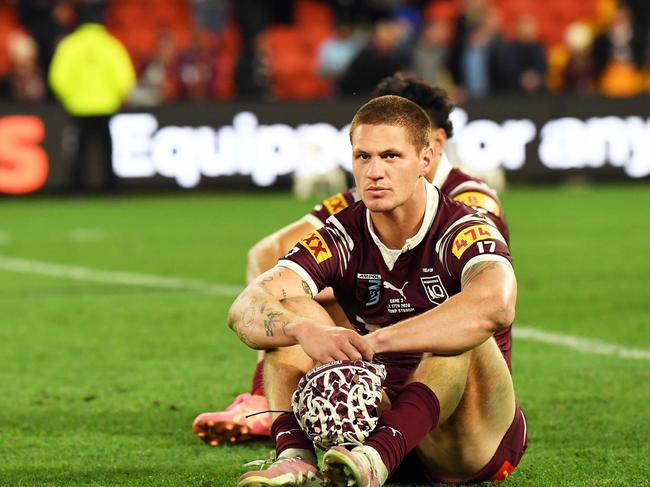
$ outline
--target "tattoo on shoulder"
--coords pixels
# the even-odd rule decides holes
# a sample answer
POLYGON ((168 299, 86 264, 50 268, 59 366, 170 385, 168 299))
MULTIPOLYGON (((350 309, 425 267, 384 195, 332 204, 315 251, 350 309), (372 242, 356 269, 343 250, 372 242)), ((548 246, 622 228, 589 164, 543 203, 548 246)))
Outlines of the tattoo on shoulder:
POLYGON ((502 265, 498 262, 489 261, 485 262, 480 262, 472 266, 464 272, 461 284, 461 287, 464 287, 475 278, 481 274, 487 271, 495 269, 498 265, 502 265))
POLYGON ((306 281, 304 280, 302 280, 302 284, 303 290, 310 298, 313 298, 313 294, 310 287, 306 281))

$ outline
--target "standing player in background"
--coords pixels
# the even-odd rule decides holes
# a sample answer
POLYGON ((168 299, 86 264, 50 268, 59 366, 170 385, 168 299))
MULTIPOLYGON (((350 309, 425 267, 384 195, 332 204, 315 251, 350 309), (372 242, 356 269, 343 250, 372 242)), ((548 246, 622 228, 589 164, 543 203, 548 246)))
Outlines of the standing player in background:
MULTIPOLYGON (((418 79, 397 74, 383 79, 372 94, 372 98, 385 95, 396 95, 409 99, 423 108, 432 121, 433 127, 430 144, 436 156, 425 177, 444 193, 456 200, 473 207, 490 219, 509 243, 509 233, 501 205, 495 192, 481 180, 472 177, 452 165, 444 154, 446 143, 453 135, 453 127, 449 117, 454 107, 445 90, 418 79)), ((270 417, 264 413, 247 419, 246 415, 269 409, 264 393, 263 384, 264 352, 260 350, 250 393, 240 394, 225 411, 200 414, 194 421, 193 428, 196 434, 207 443, 214 446, 223 443, 235 443, 258 437, 268 437, 270 433, 270 417)), ((301 219, 286 226, 261 240, 249 250, 247 266, 247 283, 253 282, 259 275, 275 266, 278 260, 287 253, 298 240, 324 225, 327 218, 340 212, 360 200, 355 188, 346 192, 334 195, 324 201, 301 219)), ((325 289, 316 298, 338 325, 347 324, 347 319, 334 298, 331 289, 325 289)), ((495 338, 510 368, 511 333, 510 326, 498 331, 495 338)))
MULTIPOLYGON (((431 120, 418 105, 400 96, 379 96, 358 109, 351 124, 352 170, 361 200, 329 219, 324 227, 302 238, 276 266, 253 281, 233 303, 228 316, 229 325, 250 348, 266 349, 265 390, 275 418, 272 427, 277 459, 263 469, 241 475, 238 487, 308 485, 321 480, 335 487, 381 487, 387 480, 432 485, 440 483, 460 484, 504 480, 517 466, 527 446, 526 421, 516 401, 510 372, 493 336, 496 331, 510 326, 514 318, 517 286, 508 248, 502 234, 480 213, 448 197, 424 178, 438 155, 430 143, 431 120), (367 439, 350 450, 336 445, 324 453, 322 472, 317 468, 314 447, 291 410, 291 397, 300 379, 314 364, 361 358, 385 365, 387 374, 383 387, 391 406, 379 414, 379 423, 367 439), (312 298, 329 285, 354 329, 339 328, 312 298)), ((333 406, 354 407, 355 398, 341 396, 332 400, 333 406)), ((324 431, 331 426, 323 420, 324 431)), ((313 414, 323 414, 316 406, 313 414)))

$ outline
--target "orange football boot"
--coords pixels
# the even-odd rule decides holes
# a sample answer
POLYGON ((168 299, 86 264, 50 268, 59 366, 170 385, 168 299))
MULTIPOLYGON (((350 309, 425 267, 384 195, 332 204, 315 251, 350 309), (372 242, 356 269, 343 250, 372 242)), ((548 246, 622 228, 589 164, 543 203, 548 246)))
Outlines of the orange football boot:
POLYGON ((217 446, 221 444, 234 444, 253 440, 270 438, 271 432, 271 419, 268 413, 258 414, 249 418, 245 416, 268 410, 268 402, 264 396, 245 393, 237 396, 233 403, 224 411, 203 413, 195 418, 192 427, 197 436, 210 446, 217 446))

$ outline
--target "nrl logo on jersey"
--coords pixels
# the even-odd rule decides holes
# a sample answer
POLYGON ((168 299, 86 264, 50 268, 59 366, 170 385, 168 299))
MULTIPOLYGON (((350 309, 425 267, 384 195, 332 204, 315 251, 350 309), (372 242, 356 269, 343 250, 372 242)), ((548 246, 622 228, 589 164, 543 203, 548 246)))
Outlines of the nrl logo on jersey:
POLYGON ((441 304, 444 300, 448 298, 448 294, 443 284, 439 275, 427 277, 421 277, 420 279, 428 299, 432 303, 437 305, 441 304))
POLYGON ((371 307, 377 305, 380 301, 383 295, 383 283, 380 274, 357 273, 357 280, 356 293, 359 300, 364 303, 366 307, 371 307))

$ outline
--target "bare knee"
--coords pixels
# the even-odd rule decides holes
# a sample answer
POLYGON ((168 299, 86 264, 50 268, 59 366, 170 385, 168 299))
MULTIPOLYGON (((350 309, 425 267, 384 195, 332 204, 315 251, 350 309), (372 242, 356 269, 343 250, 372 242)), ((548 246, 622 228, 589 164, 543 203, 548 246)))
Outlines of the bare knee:
POLYGON ((471 358, 471 351, 455 356, 445 356, 425 355, 417 368, 412 375, 408 382, 419 382, 428 386, 437 397, 440 403, 440 414, 439 423, 444 423, 454 412, 462 400, 465 390, 471 358))
POLYGON ((265 376, 268 371, 272 373, 277 371, 273 369, 294 369, 302 375, 306 374, 314 365, 313 361, 303 350, 298 344, 290 347, 281 347, 267 350, 265 360, 265 376))
MULTIPOLYGON (((301 377, 305 375, 314 365, 310 357, 306 355, 300 346, 296 345, 291 347, 283 347, 275 349, 267 350, 264 366, 264 387, 266 396, 271 410, 287 411, 291 411, 291 397, 296 388, 301 377)), ((277 413, 270 414, 274 420, 277 416, 277 413)))

